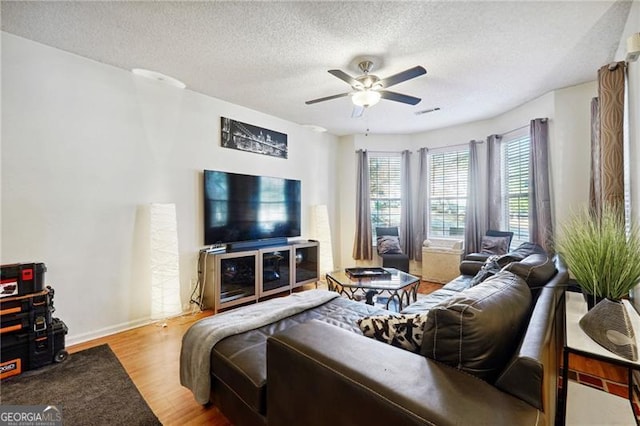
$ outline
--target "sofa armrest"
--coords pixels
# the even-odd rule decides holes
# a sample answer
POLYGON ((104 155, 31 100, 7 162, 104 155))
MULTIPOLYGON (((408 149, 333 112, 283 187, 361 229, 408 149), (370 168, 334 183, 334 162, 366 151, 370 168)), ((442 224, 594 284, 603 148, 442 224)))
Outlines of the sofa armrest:
POLYGON ((510 395, 479 379, 419 355, 391 346, 320 321, 314 320, 290 328, 269 338, 267 342, 267 416, 269 425, 303 424, 308 425, 352 425, 357 424, 380 425, 398 424, 407 425, 515 424, 524 425, 545 424, 543 413, 521 400, 510 395))
POLYGON ((475 276, 481 269, 484 265, 484 261, 468 260, 464 260, 460 262, 459 268, 461 275, 475 276))
POLYGON ((471 254, 467 254, 464 258, 464 260, 481 262, 485 262, 488 258, 491 255, 484 253, 469 253, 471 254))

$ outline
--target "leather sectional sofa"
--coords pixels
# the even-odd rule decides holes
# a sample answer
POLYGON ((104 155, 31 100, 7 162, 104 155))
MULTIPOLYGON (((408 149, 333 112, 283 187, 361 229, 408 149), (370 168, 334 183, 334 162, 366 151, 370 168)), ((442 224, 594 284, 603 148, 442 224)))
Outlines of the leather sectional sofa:
POLYGON ((236 425, 519 425, 552 425, 555 421, 558 367, 562 336, 562 299, 568 275, 566 268, 558 257, 551 259, 538 247, 530 244, 498 259, 462 261, 463 274, 437 291, 419 299, 403 311, 405 317, 419 316, 426 319, 423 340, 418 351, 412 352, 363 335, 357 321, 364 318, 397 315, 376 307, 342 298, 336 298, 316 307, 262 327, 225 338, 211 349, 211 401, 236 425), (484 272, 499 263, 500 271, 484 272), (485 281, 477 283, 479 275, 490 276, 485 281))

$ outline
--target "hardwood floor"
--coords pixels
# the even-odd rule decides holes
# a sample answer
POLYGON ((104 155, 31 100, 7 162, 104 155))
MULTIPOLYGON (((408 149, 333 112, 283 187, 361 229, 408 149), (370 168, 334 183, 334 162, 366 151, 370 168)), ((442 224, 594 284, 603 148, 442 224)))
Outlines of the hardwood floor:
MULTIPOLYGON (((85 349, 108 343, 149 405, 163 425, 196 425, 231 426, 227 418, 214 406, 202 406, 195 401, 190 391, 179 384, 179 358, 182 336, 192 323, 212 314, 212 310, 185 315, 168 320, 168 327, 148 325, 66 348, 71 354, 85 349)), ((569 363, 572 369, 580 371, 626 384, 626 373, 609 365, 573 355, 569 363)), ((440 284, 424 282, 420 284, 419 292, 425 294, 441 288, 440 284)))

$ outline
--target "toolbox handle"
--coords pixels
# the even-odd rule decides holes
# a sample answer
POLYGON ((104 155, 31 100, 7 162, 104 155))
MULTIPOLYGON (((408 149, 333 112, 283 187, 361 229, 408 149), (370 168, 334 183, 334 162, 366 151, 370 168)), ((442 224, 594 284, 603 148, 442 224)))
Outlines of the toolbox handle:
POLYGON ((44 317, 37 317, 34 322, 34 331, 36 332, 43 331, 47 329, 47 326, 46 321, 44 317))

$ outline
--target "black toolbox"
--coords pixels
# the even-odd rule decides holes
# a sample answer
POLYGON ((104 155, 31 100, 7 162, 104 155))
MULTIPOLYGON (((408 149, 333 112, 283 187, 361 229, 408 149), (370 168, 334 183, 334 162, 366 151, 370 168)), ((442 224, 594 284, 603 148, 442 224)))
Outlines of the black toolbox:
POLYGON ((53 317, 49 326, 44 330, 36 332, 30 331, 9 333, 0 335, 0 380, 19 374, 23 372, 56 362, 64 361, 69 356, 65 348, 65 339, 68 329, 62 320, 53 317))
POLYGON ((0 334, 23 330, 36 332, 44 330, 52 321, 52 314, 55 310, 53 306, 53 289, 47 289, 40 292, 22 296, 0 299, 0 334))
POLYGON ((68 329, 64 322, 52 316, 55 310, 53 302, 55 290, 48 285, 45 290, 30 294, 5 298, 0 298, 0 380, 33 369, 55 362, 63 361, 69 356, 65 348, 65 339, 68 329))
POLYGON ((0 265, 0 298, 11 297, 34 293, 44 290, 44 272, 46 272, 46 267, 44 263, 16 263, 14 264, 0 265))

